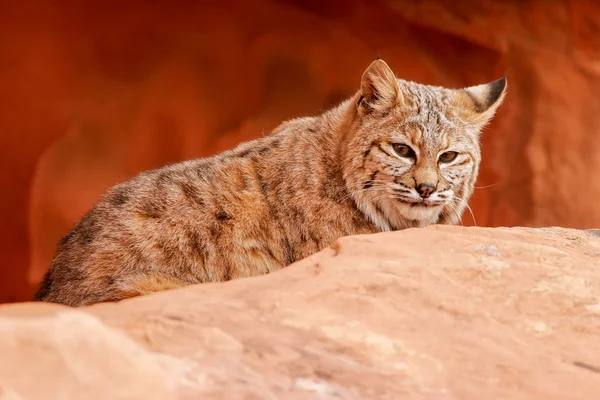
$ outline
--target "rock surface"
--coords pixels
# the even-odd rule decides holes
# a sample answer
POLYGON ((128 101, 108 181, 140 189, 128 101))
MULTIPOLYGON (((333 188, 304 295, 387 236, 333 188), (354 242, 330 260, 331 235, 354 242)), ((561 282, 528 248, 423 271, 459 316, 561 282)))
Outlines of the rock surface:
POLYGON ((201 285, 125 301, 76 309, 53 305, 28 303, 0 306, 0 399, 248 399, 593 399, 600 391, 600 232, 557 229, 435 227, 382 234, 342 238, 330 248, 274 274, 217 284, 201 285))
MULTIPOLYGON (((384 0, 364 1, 225 0, 216 2, 153 1, 151 6, 144 2, 20 0, 0 2, 0 103, 8 106, 0 108, 0 187, 4 188, 0 208, 3 224, 0 233, 0 302, 29 299, 54 254, 57 242, 109 187, 142 171, 183 159, 209 155, 269 131, 284 119, 317 113, 356 91, 363 68, 380 53, 399 76, 420 82, 458 87, 496 79, 506 73, 509 81, 508 97, 483 140, 483 166, 472 205, 478 226, 561 226, 579 228, 600 227, 600 179, 592 179, 589 171, 600 171, 600 82, 599 3, 590 0, 529 2, 484 0, 473 2, 384 0)), ((464 224, 474 224, 467 213, 464 224)))

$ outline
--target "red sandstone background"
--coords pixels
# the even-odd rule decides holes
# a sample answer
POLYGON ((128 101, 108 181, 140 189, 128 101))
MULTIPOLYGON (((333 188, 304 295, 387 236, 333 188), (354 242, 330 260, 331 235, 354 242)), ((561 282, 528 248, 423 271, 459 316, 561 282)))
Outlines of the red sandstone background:
MULTIPOLYGON (((600 53, 600 7, 596 1, 455 1, 313 0, 193 1, 58 1, 4 0, 0 4, 0 171, 2 228, 0 232, 0 302, 28 300, 53 255, 57 241, 93 205, 107 188, 150 168, 185 159, 209 155, 268 132, 286 118, 318 113, 355 92, 364 69, 379 53, 400 77, 425 83, 459 87, 493 80, 508 74, 509 94, 498 116, 484 136, 482 172, 472 204, 478 226, 518 225, 533 226, 556 225, 579 228, 600 227, 600 53)), ((465 215, 464 225, 473 225, 472 217, 465 215)))

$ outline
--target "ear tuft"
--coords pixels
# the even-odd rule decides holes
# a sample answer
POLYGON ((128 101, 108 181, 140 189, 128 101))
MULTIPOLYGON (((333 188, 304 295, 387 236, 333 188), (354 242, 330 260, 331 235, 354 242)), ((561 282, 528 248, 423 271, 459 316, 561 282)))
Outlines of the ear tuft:
POLYGON ((361 80, 361 99, 358 105, 364 111, 376 110, 379 111, 384 111, 392 107, 400 102, 402 98, 397 80, 394 74, 387 64, 381 59, 377 59, 371 63, 364 73, 361 80))

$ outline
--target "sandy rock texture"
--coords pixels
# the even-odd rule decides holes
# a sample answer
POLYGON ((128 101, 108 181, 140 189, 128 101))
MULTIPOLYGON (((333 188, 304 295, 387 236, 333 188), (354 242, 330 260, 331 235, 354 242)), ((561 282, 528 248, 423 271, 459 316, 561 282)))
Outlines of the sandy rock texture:
MULTIPOLYGON (((471 202, 479 226, 560 226, 589 229, 600 225, 600 179, 593 179, 590 171, 600 171, 600 35, 600 3, 590 0, 573 1, 563 0, 542 1, 354 0, 233 0, 195 2, 172 0, 147 2, 22 0, 0 2, 0 132, 0 187, 4 188, 0 208, 3 228, 0 232, 0 302, 28 300, 49 265, 58 241, 109 187, 146 169, 189 158, 211 155, 269 131, 285 119, 318 113, 355 92, 363 70, 379 53, 402 78, 430 84, 458 87, 494 80, 506 73, 509 83, 508 97, 483 139, 483 162, 478 188, 471 202)), ((468 213, 464 225, 475 224, 468 213)))
POLYGON ((437 226, 390 233, 343 238, 327 249, 274 274, 216 284, 200 285, 116 303, 76 309, 53 305, 28 303, 0 306, 0 400, 15 399, 313 399, 593 399, 600 393, 600 230, 446 227, 437 226))

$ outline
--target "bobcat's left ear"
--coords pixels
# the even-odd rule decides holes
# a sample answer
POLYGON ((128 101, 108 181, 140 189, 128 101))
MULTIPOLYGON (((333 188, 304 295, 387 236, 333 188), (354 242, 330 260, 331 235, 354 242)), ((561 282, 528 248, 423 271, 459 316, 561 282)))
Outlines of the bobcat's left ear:
POLYGON ((459 90, 455 90, 454 97, 454 104, 460 109, 460 113, 462 117, 480 127, 486 125, 493 117, 497 109, 502 103, 506 94, 507 88, 507 79, 504 77, 500 79, 486 84, 474 86, 459 90))

